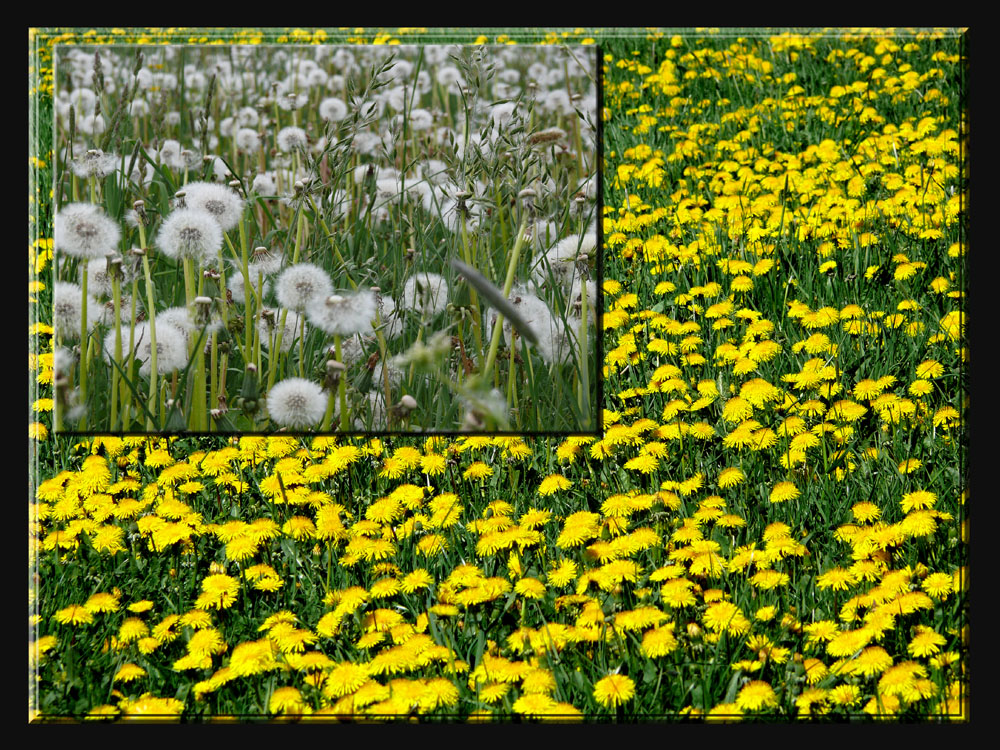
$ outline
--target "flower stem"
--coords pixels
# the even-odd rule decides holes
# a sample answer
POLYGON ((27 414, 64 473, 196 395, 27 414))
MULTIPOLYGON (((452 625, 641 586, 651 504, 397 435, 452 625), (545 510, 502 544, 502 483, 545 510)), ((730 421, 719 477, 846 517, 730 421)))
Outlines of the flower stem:
MULTIPOLYGON (((524 239, 527 222, 528 212, 525 210, 518 232, 513 249, 509 258, 507 272, 503 292, 505 298, 510 294, 520 255, 521 250, 524 244, 524 239)), ((504 317, 498 313, 494 328, 489 350, 483 372, 488 373, 494 368, 504 317)), ((494 385, 498 382, 498 372, 494 372, 494 385)))
POLYGON ((158 371, 157 348, 155 325, 155 288, 153 280, 147 251, 142 258, 147 297, 147 313, 149 326, 151 347, 149 407, 151 418, 147 418, 146 429, 151 430, 155 429, 153 421, 156 417, 158 412, 157 408, 158 396, 157 381, 158 371))

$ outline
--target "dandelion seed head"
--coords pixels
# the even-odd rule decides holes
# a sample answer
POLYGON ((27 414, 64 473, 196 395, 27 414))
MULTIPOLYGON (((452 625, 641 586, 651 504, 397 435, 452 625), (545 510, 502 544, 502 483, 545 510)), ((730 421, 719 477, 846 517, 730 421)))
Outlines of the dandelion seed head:
POLYGON ((157 235, 157 245, 164 254, 173 259, 178 260, 187 258, 201 263, 215 256, 220 250, 223 240, 223 231, 217 220, 210 214, 205 211, 193 208, 182 208, 173 211, 164 221, 157 235))
POLYGON ((327 398, 319 384, 302 378, 288 378, 273 386, 267 398, 267 406, 271 419, 280 426, 295 429, 301 429, 313 427, 321 422, 324 416, 327 404, 327 398))
MULTIPOLYGON (((235 303, 245 305, 246 303, 246 291, 244 279, 241 268, 233 268, 226 279, 227 286, 235 303)), ((266 278, 261 274, 260 276, 263 280, 260 290, 257 283, 258 274, 254 272, 253 264, 250 264, 249 273, 252 288, 256 289, 260 294, 261 299, 266 298, 270 293, 272 286, 270 280, 266 278)))
POLYGON ((319 296, 313 297, 306 309, 307 318, 312 325, 332 336, 351 336, 357 334, 371 333, 372 329, 371 322, 376 313, 375 296, 371 292, 360 291, 349 295, 331 295, 324 298, 319 296))
POLYGON ((303 129, 293 126, 287 126, 279 131, 276 139, 278 147, 282 152, 290 153, 297 149, 302 150, 306 149, 308 143, 308 139, 306 133, 303 129))
POLYGON ((404 308, 419 312, 422 316, 429 317, 436 315, 444 311, 448 305, 449 288, 447 282, 442 276, 432 273, 416 273, 409 277, 404 285, 402 296, 402 304, 404 308))
MULTIPOLYGON (((78 178, 85 179, 92 177, 103 178, 115 171, 119 160, 118 156, 112 153, 106 153, 99 149, 91 149, 74 158, 70 164, 71 169, 78 178)), ((87 123, 80 122, 82 132, 93 134, 96 126, 98 134, 104 130, 104 121, 102 116, 89 115, 87 123)))
POLYGON ((263 308, 257 324, 261 335, 261 342, 265 349, 270 350, 273 339, 280 323, 282 313, 286 311, 285 320, 285 325, 283 330, 280 350, 288 353, 299 335, 303 317, 291 310, 278 310, 263 308))
POLYGON ((188 208, 202 210, 211 215, 219 224, 224 231, 228 231, 236 226, 242 215, 244 204, 243 200, 230 187, 214 183, 197 181, 188 183, 184 188, 186 193, 185 203, 188 208))
POLYGON ((320 103, 319 108, 320 117, 329 122, 338 122, 344 119, 347 114, 347 107, 342 99, 333 97, 323 99, 320 103))
POLYGON ((290 310, 301 312, 305 310, 313 298, 325 299, 333 293, 332 283, 326 271, 316 265, 308 263, 299 263, 285 269, 277 279, 275 291, 279 303, 290 310))
MULTIPOLYGON (((53 312, 53 323, 59 339, 70 340, 79 340, 83 310, 82 288, 78 285, 70 282, 56 282, 53 288, 54 305, 53 312)), ((87 309, 88 329, 92 329, 99 316, 99 304, 88 294, 88 305, 87 309)))
POLYGON ((102 209, 94 204, 82 203, 72 203, 63 207, 55 217, 55 248, 79 258, 101 258, 114 252, 121 236, 121 231, 118 225, 104 213, 102 209))
MULTIPOLYGON (((188 362, 187 343, 184 334, 169 324, 160 325, 157 317, 156 334, 157 372, 161 375, 183 369, 188 362)), ((148 321, 145 321, 135 326, 136 357, 142 364, 139 371, 140 375, 149 376, 152 370, 152 338, 148 321)), ((127 335, 124 343, 127 348, 127 335)))

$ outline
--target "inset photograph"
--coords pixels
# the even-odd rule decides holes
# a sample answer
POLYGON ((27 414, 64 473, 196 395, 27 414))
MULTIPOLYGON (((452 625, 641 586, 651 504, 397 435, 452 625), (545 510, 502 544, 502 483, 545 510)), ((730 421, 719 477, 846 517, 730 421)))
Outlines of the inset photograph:
POLYGON ((599 225, 596 48, 585 46, 206 46, 57 47, 55 74, 55 279, 38 300, 54 309, 54 428, 59 433, 596 433, 599 428, 602 279, 599 225))

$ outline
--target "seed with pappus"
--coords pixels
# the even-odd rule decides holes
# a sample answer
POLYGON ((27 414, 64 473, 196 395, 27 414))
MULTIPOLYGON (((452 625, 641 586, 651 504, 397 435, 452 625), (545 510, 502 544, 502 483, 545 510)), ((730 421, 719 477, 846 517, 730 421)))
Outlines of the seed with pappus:
MULTIPOLYGON (((112 153, 105 153, 99 149, 92 149, 72 160, 70 165, 72 170, 77 177, 84 179, 91 177, 103 178, 112 173, 118 165, 119 157, 112 153)), ((92 117, 91 122, 97 119, 101 119, 92 117)), ((93 124, 89 130, 93 131, 93 124)), ((99 132, 103 132, 102 125, 99 132)))
MULTIPOLYGON (((156 317, 157 331, 158 338, 161 328, 169 326, 183 335, 186 341, 191 341, 193 337, 197 338, 200 332, 201 326, 197 324, 191 310, 183 305, 162 310, 156 317)), ((205 339, 207 340, 211 333, 221 329, 221 320, 216 317, 211 320, 206 327, 205 339)))
POLYGON ((235 141, 238 149, 246 153, 252 153, 257 151, 260 146, 260 137, 256 131, 250 128, 240 128, 235 135, 235 141))
POLYGON ((267 406, 271 418, 278 426, 300 429, 312 427, 320 423, 324 416, 327 404, 327 396, 318 384, 302 378, 288 378, 273 386, 267 398, 267 406))
POLYGON ((325 297, 314 297, 309 303, 306 309, 307 318, 312 325, 332 336, 348 336, 372 331, 371 321, 376 315, 375 297, 371 292, 361 291, 350 295, 332 295, 325 297))
POLYGON ((87 203, 72 203, 63 207, 55 217, 55 239, 54 244, 56 249, 81 258, 101 258, 114 252, 121 236, 121 231, 118 225, 104 213, 100 207, 87 203))
POLYGON ((596 233, 589 233, 582 235, 571 235, 566 237, 558 242, 546 252, 540 255, 533 264, 533 275, 537 283, 543 283, 549 279, 550 275, 561 284, 569 286, 572 282, 578 257, 584 255, 592 256, 596 245, 596 233))
MULTIPOLYGON (((241 269, 233 267, 226 279, 228 288, 231 294, 233 301, 239 304, 246 304, 246 292, 244 280, 241 269)), ((258 291, 262 299, 267 297, 271 290, 271 284, 269 280, 265 278, 263 280, 262 289, 257 289, 258 285, 256 280, 258 276, 252 268, 249 272, 252 287, 258 291)))
POLYGON ((280 130, 276 139, 278 147, 282 152, 289 153, 297 149, 303 150, 307 148, 308 142, 306 132, 302 129, 291 125, 280 130))
POLYGON ((176 260, 187 258, 201 262, 217 254, 223 243, 223 231, 219 224, 211 214, 198 209, 184 208, 173 211, 163 222, 157 236, 157 245, 164 254, 176 260))
MULTIPOLYGON (((258 320, 258 327, 261 337, 261 342, 265 349, 269 350, 280 322, 283 310, 277 310, 264 308, 258 320)), ((285 319, 285 324, 282 334, 280 352, 288 352, 299 335, 301 316, 295 312, 288 309, 285 319)))
MULTIPOLYGON (((160 321, 157 316, 156 335, 157 368, 158 374, 162 375, 184 368, 188 361, 186 340, 183 334, 175 328, 160 321)), ((136 356, 142 363, 139 371, 140 375, 149 376, 152 369, 151 364, 152 346, 151 335, 148 322, 143 322, 135 326, 136 356)), ((127 343, 127 331, 123 338, 127 343)))
POLYGON ((345 103, 339 98, 332 97, 322 100, 319 106, 319 111, 320 117, 329 122, 337 122, 343 119, 347 113, 347 108, 345 103))
MULTIPOLYGON (((98 299, 109 298, 113 295, 112 278, 108 268, 108 258, 94 258, 87 263, 88 286, 88 292, 98 299)), ((129 268, 122 264, 123 276, 120 287, 125 288, 126 284, 131 281, 132 276, 129 268)))
POLYGON ((300 312, 304 310, 314 297, 324 299, 332 294, 332 283, 326 271, 316 265, 308 263, 299 263, 288 268, 280 274, 277 280, 275 292, 279 302, 283 307, 300 312))
POLYGON ((447 282, 442 276, 432 273, 416 273, 405 282, 402 297, 402 304, 404 308, 414 310, 425 316, 432 316, 443 312, 447 307, 449 291, 447 282))
POLYGON ((258 275, 265 276, 269 276, 278 272, 281 267, 282 258, 280 254, 276 253, 271 253, 266 247, 258 247, 254 249, 249 265, 248 270, 251 280, 256 279, 258 275))
POLYGON ((380 327, 385 337, 389 339, 393 339, 399 336, 403 328, 402 320, 395 301, 390 295, 384 294, 378 294, 378 313, 380 320, 380 327))
POLYGON ((211 215, 219 224, 224 232, 236 227, 242 215, 244 205, 242 199, 237 193, 227 186, 208 182, 191 182, 184 186, 185 195, 185 203, 188 208, 202 210, 211 215))
MULTIPOLYGON (((53 315, 54 327, 57 333, 57 337, 62 340, 76 340, 80 338, 81 319, 83 310, 82 297, 82 289, 79 285, 68 282, 56 282, 53 289, 54 302, 53 315)), ((87 311, 88 329, 92 328, 99 317, 99 311, 97 303, 88 294, 88 306, 87 311)))

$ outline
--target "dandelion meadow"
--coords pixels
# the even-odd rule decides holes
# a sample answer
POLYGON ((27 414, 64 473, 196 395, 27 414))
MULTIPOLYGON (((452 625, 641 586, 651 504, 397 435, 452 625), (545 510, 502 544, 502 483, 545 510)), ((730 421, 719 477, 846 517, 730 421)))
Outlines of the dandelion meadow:
POLYGON ((56 430, 113 432, 430 431, 596 432, 598 306, 596 136, 596 47, 579 45, 172 45, 56 46, 53 102, 56 124, 53 319, 56 430))
MULTIPOLYGON (((965 40, 960 30, 578 30, 446 35, 428 29, 239 31, 105 29, 30 33, 34 148, 29 169, 29 472, 29 719, 205 721, 221 717, 291 721, 962 721, 968 719, 968 601, 966 251, 965 40), (114 180, 63 176, 60 85, 52 61, 86 44, 81 76, 99 45, 165 46, 357 44, 362 60, 378 47, 460 43, 477 47, 595 49, 601 160, 587 173, 570 113, 556 115, 546 163, 525 128, 522 146, 550 170, 557 195, 600 186, 594 248, 584 251, 588 220, 568 205, 560 217, 525 207, 527 182, 502 183, 502 194, 462 211, 478 271, 516 255, 549 261, 546 280, 516 267, 508 276, 536 291, 478 287, 454 264, 417 264, 392 278, 394 303, 416 302, 401 325, 426 348, 446 328, 474 362, 492 340, 487 298, 539 300, 564 326, 575 313, 572 278, 580 282, 580 337, 599 331, 600 433, 555 438, 522 434, 394 435, 278 434, 183 435, 64 434, 52 420, 60 388, 81 389, 81 360, 96 402, 120 396, 112 424, 109 407, 82 413, 86 430, 167 416, 183 382, 211 383, 225 369, 178 331, 184 365, 161 375, 170 385, 149 389, 156 368, 138 352, 101 371, 103 339, 91 338, 81 272, 93 247, 126 242, 139 228, 111 221, 114 180), (481 296, 479 312, 428 321, 444 283, 481 296), (529 215, 556 224, 556 242, 530 246, 521 225, 529 215), (575 234, 574 253, 549 252, 575 234), (557 275, 568 258, 569 287, 557 275)), ((282 347, 246 324, 213 328, 221 294, 202 294, 215 279, 158 258, 161 275, 145 286, 147 255, 139 255, 137 314, 146 289, 174 289, 170 306, 205 310, 198 335, 230 331, 229 357, 262 350, 251 399, 268 392, 267 419, 302 433, 346 407, 323 380, 326 362, 291 349, 271 366, 265 354, 282 347)), ((507 416, 534 410, 531 378, 558 377, 579 408, 588 347, 565 362, 530 340, 537 327, 493 324, 494 364, 517 392, 500 394, 507 416)), ((382 281, 353 266, 332 231, 305 230, 301 247, 312 247, 321 309, 382 281)), ((159 192, 156 221, 163 251, 186 242, 253 250, 215 218, 183 215, 174 191, 159 192)), ((301 217, 334 219, 294 191, 286 204, 277 190, 234 213, 275 229, 275 244, 293 252, 301 217)), ((385 227, 361 223, 371 235, 409 230, 411 217, 433 220, 396 166, 385 227)), ((244 280, 243 301, 233 287, 232 320, 267 297, 264 272, 251 279, 249 255, 225 249, 215 270, 244 280)), ((303 90, 309 101, 287 113, 275 99, 267 139, 340 109, 303 90)), ((111 107, 121 96, 106 90, 100 104, 106 134, 160 122, 111 107)), ((194 166, 210 202, 248 201, 245 180, 235 200, 202 157, 194 166)), ((220 132, 213 151, 238 174, 257 157, 220 132)), ((316 355, 334 334, 307 319, 288 336, 316 355)), ((352 335, 384 364, 386 319, 352 335)), ((433 407, 419 394, 398 390, 382 403, 419 412, 433 407)), ((443 116, 448 84, 436 77, 427 103, 432 122, 443 116)), ((526 90, 528 71, 496 67, 494 82, 526 90)), ((147 153, 153 186, 184 174, 147 153)), ((200 398, 180 419, 219 418, 200 398)), ((454 159, 450 140, 414 160, 454 159)), ((343 189, 375 196, 367 174, 343 189)), ((485 97, 517 98, 511 89, 492 89, 485 97)), ((422 135, 396 143, 430 147, 422 135)), ((350 415, 374 414, 347 400, 350 415)), ((139 320, 120 339, 146 331, 139 320)), ((112 283, 112 316, 122 315, 112 283)))

